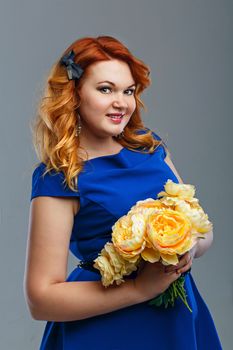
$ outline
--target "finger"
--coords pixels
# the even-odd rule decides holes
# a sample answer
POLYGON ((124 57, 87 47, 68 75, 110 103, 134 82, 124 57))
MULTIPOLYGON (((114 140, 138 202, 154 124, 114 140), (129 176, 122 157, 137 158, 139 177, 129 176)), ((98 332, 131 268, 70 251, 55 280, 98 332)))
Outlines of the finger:
POLYGON ((182 266, 188 264, 191 258, 191 253, 190 255, 189 251, 183 256, 182 257, 180 261, 180 265, 182 266))
POLYGON ((184 254, 178 264, 174 266, 165 267, 165 272, 168 272, 169 273, 178 269, 180 269, 189 263, 189 262, 191 258, 191 256, 188 251, 187 253, 184 254))
POLYGON ((189 270, 192 264, 192 259, 190 259, 190 260, 186 265, 181 268, 177 269, 177 274, 181 274, 189 270))

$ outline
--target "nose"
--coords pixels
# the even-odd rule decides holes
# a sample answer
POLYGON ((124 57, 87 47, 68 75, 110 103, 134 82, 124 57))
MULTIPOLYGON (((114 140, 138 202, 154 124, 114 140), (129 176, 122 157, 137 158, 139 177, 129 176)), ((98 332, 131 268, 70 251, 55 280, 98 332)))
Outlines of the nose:
POLYGON ((115 108, 119 108, 126 109, 128 106, 126 99, 126 97, 121 94, 123 93, 118 93, 120 94, 115 95, 113 103, 113 105, 115 108))

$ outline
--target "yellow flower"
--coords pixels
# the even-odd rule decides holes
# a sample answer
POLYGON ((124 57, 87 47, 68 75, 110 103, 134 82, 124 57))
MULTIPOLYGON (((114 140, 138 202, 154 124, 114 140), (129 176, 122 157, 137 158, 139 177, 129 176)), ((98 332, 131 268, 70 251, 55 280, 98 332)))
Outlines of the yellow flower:
MULTIPOLYGON (((102 284, 106 287, 113 283, 114 281, 114 270, 109 261, 105 256, 100 256, 94 260, 95 262, 93 266, 97 269, 99 269, 102 277, 102 284)), ((119 277, 120 279, 120 276, 119 277)))
POLYGON ((106 287, 113 283, 120 284, 124 282, 123 276, 128 275, 137 270, 138 265, 142 259, 153 263, 161 260, 164 265, 175 264, 179 262, 178 258, 192 248, 195 244, 200 234, 207 232, 212 228, 212 224, 200 205, 198 199, 194 198, 195 190, 195 186, 184 184, 177 184, 169 179, 165 185, 166 192, 160 192, 158 195, 159 199, 148 198, 137 202, 126 215, 122 216, 112 227, 112 242, 107 242, 95 262, 94 267, 100 270, 102 278, 102 283, 106 287))
POLYGON ((208 219, 208 215, 204 213, 203 209, 199 206, 199 208, 191 208, 191 207, 188 203, 184 202, 178 202, 175 208, 178 211, 183 213, 188 217, 192 224, 193 229, 200 233, 205 233, 211 230, 213 226, 211 222, 208 219))
POLYGON ((137 267, 134 263, 124 260, 119 254, 112 243, 107 242, 98 257, 93 261, 95 262, 93 266, 99 270, 101 274, 102 278, 102 284, 106 287, 114 283, 114 280, 118 286, 120 284, 124 281, 122 277, 129 274, 137 269, 137 267))
POLYGON ((190 200, 194 197, 195 193, 195 188, 193 185, 187 184, 175 183, 170 179, 169 178, 164 186, 165 192, 163 191, 158 194, 158 197, 163 196, 171 196, 178 197, 182 199, 186 199, 190 200))
POLYGON ((156 210, 157 209, 165 208, 166 206, 159 200, 155 200, 151 198, 147 198, 147 199, 139 201, 132 207, 128 214, 134 214, 139 213, 143 214, 144 217, 146 217, 156 210))
POLYGON ((112 241, 116 249, 121 256, 128 261, 136 263, 140 256, 141 251, 143 250, 146 244, 145 239, 146 226, 146 222, 145 218, 142 213, 129 213, 123 216, 113 225, 112 230, 112 241))
POLYGON ((200 233, 205 233, 211 230, 213 226, 211 222, 208 219, 208 215, 204 213, 203 207, 202 209, 197 198, 193 197, 195 193, 195 188, 193 185, 181 184, 177 184, 173 182, 173 181, 169 179, 166 184, 165 187, 166 192, 161 192, 157 195, 160 197, 159 201, 169 208, 183 213, 191 220, 193 230, 200 233))
POLYGON ((178 263, 178 256, 183 254, 192 248, 195 244, 197 239, 193 231, 191 223, 188 217, 182 213, 171 209, 160 209, 148 216, 146 238, 147 244, 141 255, 143 259, 152 262, 159 261, 161 257, 163 265, 172 264, 174 265, 178 263))
MULTIPOLYGON (((185 200, 178 197, 174 197, 169 195, 165 195, 164 196, 159 199, 159 200, 163 205, 171 208, 174 209, 177 204, 186 202, 187 203, 190 205, 190 208, 200 208, 199 201, 197 198, 191 198, 187 199, 187 197, 185 200)), ((165 192, 160 192, 159 194, 163 193, 165 194, 165 192)))

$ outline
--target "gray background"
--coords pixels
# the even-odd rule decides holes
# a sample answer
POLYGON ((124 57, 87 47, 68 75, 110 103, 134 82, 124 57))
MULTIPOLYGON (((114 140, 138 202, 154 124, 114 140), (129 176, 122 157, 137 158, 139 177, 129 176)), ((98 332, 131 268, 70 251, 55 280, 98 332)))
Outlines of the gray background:
MULTIPOLYGON (((142 59, 151 67, 153 84, 142 96, 149 111, 142 114, 147 126, 153 128, 167 143, 172 153, 174 163, 184 182, 194 184, 197 189, 196 195, 214 224, 214 243, 205 255, 193 262, 192 272, 199 290, 210 309, 224 349, 232 349, 232 292, 233 288, 232 267, 232 229, 230 219, 232 215, 232 167, 230 151, 232 147, 232 121, 229 116, 232 111, 232 38, 233 2, 224 0, 131 0, 92 0, 63 0, 0 1, 0 12, 1 62, 0 67, 1 135, 0 139, 1 161, 1 209, 0 213, 1 233, 0 271, 1 275, 1 297, 0 340, 2 349, 9 350, 16 349, 31 350, 39 347, 45 322, 32 320, 25 303, 23 291, 23 280, 30 198, 32 166, 37 160, 32 144, 29 124, 34 116, 42 85, 52 64, 70 43, 82 36, 112 35, 123 41, 136 56, 142 59)), ((75 267, 76 261, 72 255, 69 261, 69 271, 75 267)))

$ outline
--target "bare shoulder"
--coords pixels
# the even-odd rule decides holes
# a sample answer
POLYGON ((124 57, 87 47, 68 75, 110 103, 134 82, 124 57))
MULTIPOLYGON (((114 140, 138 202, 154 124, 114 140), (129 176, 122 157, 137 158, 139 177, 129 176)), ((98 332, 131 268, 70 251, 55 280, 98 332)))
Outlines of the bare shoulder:
POLYGON ((167 153, 167 154, 164 160, 174 173, 178 179, 179 181, 179 183, 183 183, 183 181, 180 176, 173 163, 171 159, 170 154, 167 153))

